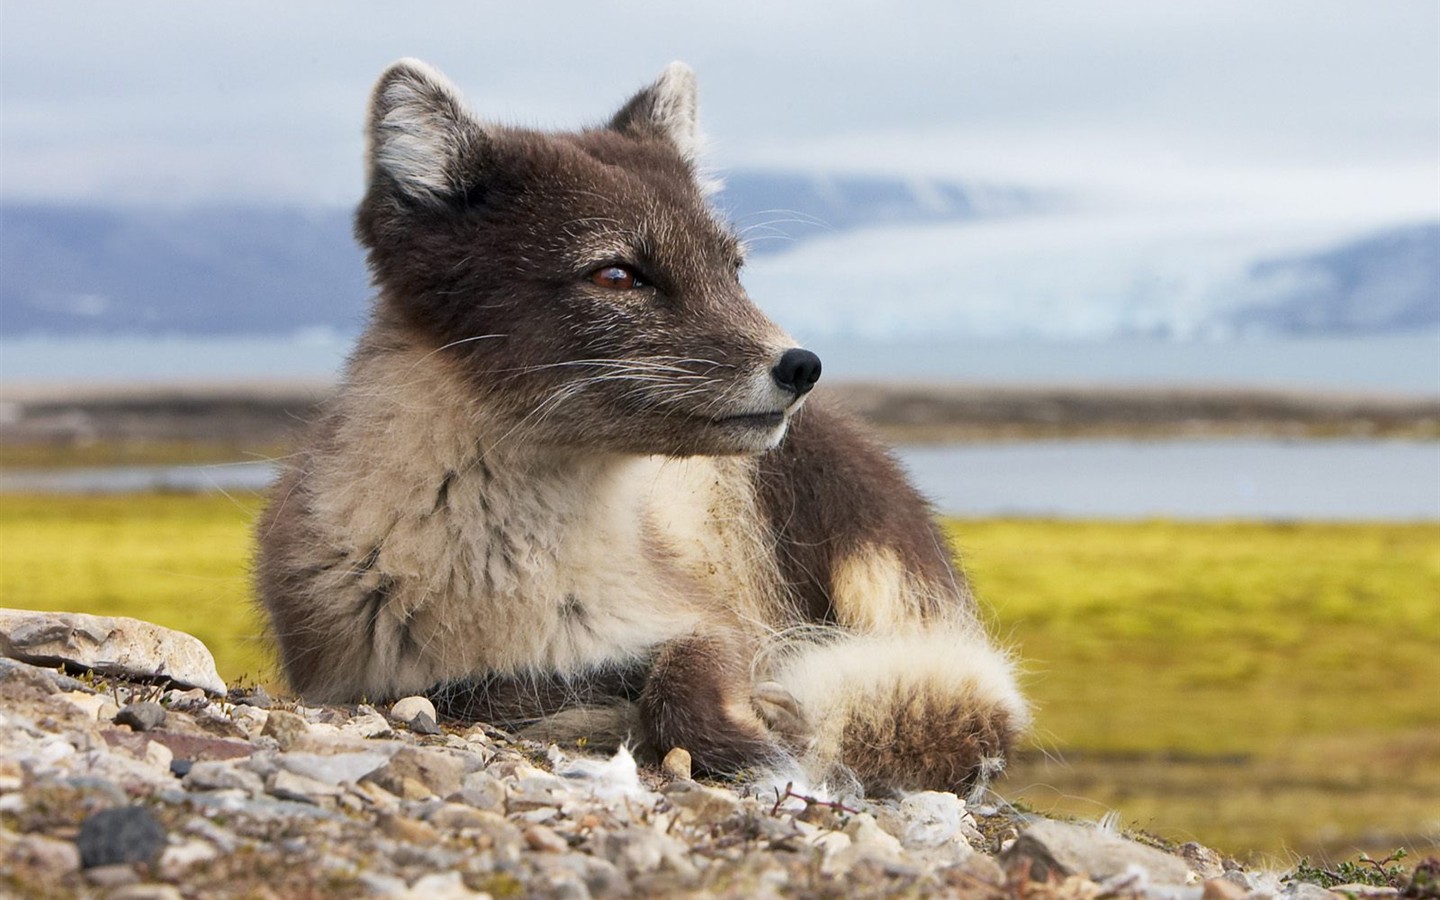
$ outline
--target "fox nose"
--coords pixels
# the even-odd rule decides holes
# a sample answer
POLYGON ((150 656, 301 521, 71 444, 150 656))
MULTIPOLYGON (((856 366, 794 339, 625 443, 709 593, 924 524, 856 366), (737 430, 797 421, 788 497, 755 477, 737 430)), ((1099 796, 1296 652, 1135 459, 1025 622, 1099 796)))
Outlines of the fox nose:
POLYGON ((799 348, 793 348, 784 352, 772 371, 772 377, 781 388, 794 392, 797 396, 804 395, 812 389, 821 376, 821 359, 815 353, 799 348))

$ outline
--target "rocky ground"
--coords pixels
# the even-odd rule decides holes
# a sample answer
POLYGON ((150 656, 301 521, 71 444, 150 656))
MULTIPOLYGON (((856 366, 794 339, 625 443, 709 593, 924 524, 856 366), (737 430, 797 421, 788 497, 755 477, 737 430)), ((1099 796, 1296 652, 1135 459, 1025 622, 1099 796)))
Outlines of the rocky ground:
POLYGON ((226 688, 198 640, 134 620, 0 610, 0 893, 22 897, 427 897, 939 897, 1218 900, 1394 895, 1397 889, 1352 885, 1331 891, 1246 870, 1197 844, 1164 849, 1104 827, 1039 819, 995 802, 968 803, 952 794, 929 792, 884 801, 824 801, 797 790, 696 782, 684 751, 674 751, 658 769, 638 768, 626 752, 609 759, 527 741, 479 723, 436 723, 428 700, 409 697, 386 708, 306 706, 269 697, 261 688, 226 688))

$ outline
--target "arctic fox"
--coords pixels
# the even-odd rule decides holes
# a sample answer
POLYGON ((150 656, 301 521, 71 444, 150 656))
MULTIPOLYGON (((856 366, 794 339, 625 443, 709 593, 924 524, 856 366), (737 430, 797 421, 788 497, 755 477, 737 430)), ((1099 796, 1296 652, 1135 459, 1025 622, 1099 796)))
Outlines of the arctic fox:
POLYGON ((565 134, 506 127, 474 119, 454 86, 427 64, 402 59, 373 88, 367 127, 368 187, 355 221, 379 295, 340 387, 280 479, 258 528, 257 585, 290 685, 305 698, 338 703, 428 691, 451 717, 474 717, 549 738, 633 743, 654 758, 684 746, 702 773, 800 769, 812 784, 851 778, 872 793, 919 789, 973 791, 998 770, 1029 719, 1008 658, 988 641, 946 539, 892 458, 852 423, 810 395, 822 367, 752 304, 739 280, 745 248, 710 206, 698 175, 695 76, 676 62, 603 125, 565 134))

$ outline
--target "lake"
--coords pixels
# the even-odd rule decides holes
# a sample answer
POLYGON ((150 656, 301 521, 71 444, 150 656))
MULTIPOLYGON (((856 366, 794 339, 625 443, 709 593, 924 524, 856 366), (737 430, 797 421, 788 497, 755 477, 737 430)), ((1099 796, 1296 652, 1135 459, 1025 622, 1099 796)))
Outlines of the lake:
MULTIPOLYGON (((1440 520, 1440 443, 1400 441, 1313 441, 1235 440, 1147 441, 1101 440, 1013 442, 899 448, 898 456, 939 511, 953 515, 1127 519, 1155 517, 1193 519, 1440 520)), ((131 467, 0 474, 0 491, 117 492, 158 489, 193 491, 263 488, 273 478, 273 468, 264 462, 203 466, 131 467)))

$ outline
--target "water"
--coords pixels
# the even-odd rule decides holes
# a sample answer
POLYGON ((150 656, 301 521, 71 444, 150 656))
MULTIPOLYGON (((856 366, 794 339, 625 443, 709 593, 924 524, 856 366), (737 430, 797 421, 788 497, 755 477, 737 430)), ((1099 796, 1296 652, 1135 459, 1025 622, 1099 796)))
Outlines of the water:
MULTIPOLYGON (((1343 442, 1217 441, 1168 442, 1053 441, 900 448, 899 457, 940 512, 965 516, 1039 516, 1123 519, 1154 517, 1201 519, 1440 520, 1440 442, 1348 441, 1343 442)), ((202 491, 263 488, 273 477, 273 468, 265 462, 186 467, 136 467, 0 474, 0 490, 81 493, 162 489, 202 491)))
POLYGON ((151 491, 202 492, 238 490, 261 490, 268 486, 275 476, 275 465, 265 462, 240 463, 188 466, 127 466, 30 471, 0 472, 0 491, 76 494, 91 493, 119 493, 151 491))
MULTIPOLYGON (((944 339, 891 342, 797 336, 823 357, 827 379, 905 380, 1114 385, 1243 386, 1431 395, 1440 394, 1440 331, 1409 334, 1334 338, 1181 341, 1135 338, 1071 341, 944 339)), ((0 380, 7 383, 45 381, 90 382, 256 380, 334 377, 352 345, 354 336, 326 329, 290 335, 215 337, 170 336, 58 337, 0 338, 0 380)))
POLYGON ((1440 442, 1346 441, 1303 442, 1238 440, 1152 442, 1108 441, 1046 441, 903 448, 899 457, 940 511, 956 515, 1112 518, 1394 520, 1440 520, 1440 442))

